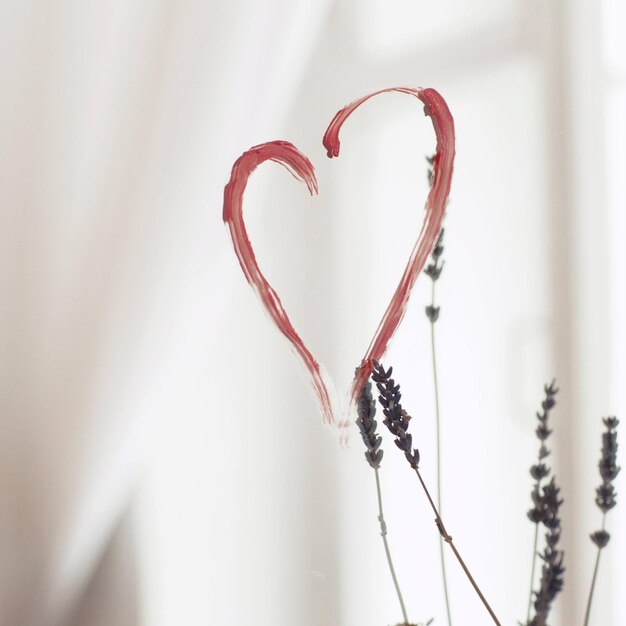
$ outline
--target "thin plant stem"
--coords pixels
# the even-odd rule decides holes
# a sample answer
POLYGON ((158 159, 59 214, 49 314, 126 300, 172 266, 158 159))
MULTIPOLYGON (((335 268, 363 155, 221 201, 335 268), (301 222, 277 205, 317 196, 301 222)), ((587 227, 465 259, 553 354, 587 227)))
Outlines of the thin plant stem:
POLYGON ((585 616, 584 626, 588 626, 589 622, 590 613, 593 594, 594 589, 598 571, 601 553, 602 549, 598 548, 595 563, 592 580, 591 586, 590 590, 586 609, 585 616))
MULTIPOLYGON (((598 547, 592 578, 586 609, 585 614, 584 626, 588 626, 589 622, 592 600, 596 582, 602 548, 598 547)), ((606 513, 604 512, 602 522, 602 530, 605 530, 606 513)))
POLYGON ((435 522, 443 540, 448 543, 456 558, 480 599, 494 622, 497 626, 501 626, 501 624, 479 587, 457 549, 452 538, 447 531, 437 508, 424 482, 419 469, 415 467, 415 471, 432 509, 435 515, 435 522))
MULTIPOLYGON (((535 481, 531 495, 534 506, 527 514, 528 518, 535 524, 526 620, 524 626, 529 626, 533 600, 533 592, 536 596, 535 606, 544 605, 547 611, 554 597, 561 590, 555 588, 551 594, 545 595, 541 587, 538 592, 534 592, 534 586, 536 575, 540 523, 546 524, 546 517, 551 513, 557 515, 560 504, 556 495, 558 491, 554 483, 554 477, 549 485, 543 488, 544 492, 543 497, 541 493, 542 479, 548 477, 551 471, 543 461, 551 454, 545 443, 552 432, 548 426, 549 414, 556 404, 555 396, 558 392, 554 378, 549 385, 544 385, 545 397, 541 404, 542 412, 537 412, 536 416, 539 422, 535 430, 536 435, 540 442, 536 464, 531 466, 530 473, 535 481), (550 510, 545 509, 546 505, 550 505, 550 510), (546 499, 549 494, 552 500, 546 499), (550 600, 547 595, 553 596, 550 600)), ((552 573, 557 581, 562 574, 562 565, 555 550, 551 549, 548 553, 552 561, 552 573)), ((558 541, 558 534, 554 536, 553 527, 549 532, 554 541, 558 541)), ((560 522, 557 516, 554 521, 560 522)), ((562 586, 562 580, 558 583, 562 586)))
POLYGON ((535 572, 537 556, 537 552, 539 531, 539 523, 535 522, 535 527, 533 547, 533 553, 531 569, 530 584, 530 588, 528 602, 526 624, 528 624, 530 620, 530 616, 532 603, 532 595, 534 584, 535 572))
MULTIPOLYGON (((533 546, 533 552, 531 568, 530 584, 528 602, 526 624, 529 624, 532 604, 532 597, 535 577, 535 573, 537 558, 537 554, 539 530, 539 522, 535 522, 535 528, 533 546)), ((536 484, 536 488, 539 489, 541 485, 541 478, 538 478, 536 484)), ((538 464, 542 462, 541 451, 538 457, 538 464)))
MULTIPOLYGON (((434 389, 436 421, 436 467, 437 489, 437 505, 440 512, 442 511, 442 489, 441 466, 441 452, 442 448, 441 443, 440 408, 435 341, 435 319, 431 317, 431 349, 434 389)), ((450 603, 443 542, 443 538, 439 536, 440 559, 448 625, 452 626, 450 603)), ((435 307, 435 287, 436 281, 432 279, 431 300, 431 306, 435 307)))
POLYGON ((386 523, 384 518, 382 500, 380 481, 378 468, 374 468, 376 480, 377 497, 379 513, 378 517, 381 530, 381 534, 390 571, 399 601, 405 625, 409 623, 406 610, 395 571, 387 539, 387 534, 386 523))

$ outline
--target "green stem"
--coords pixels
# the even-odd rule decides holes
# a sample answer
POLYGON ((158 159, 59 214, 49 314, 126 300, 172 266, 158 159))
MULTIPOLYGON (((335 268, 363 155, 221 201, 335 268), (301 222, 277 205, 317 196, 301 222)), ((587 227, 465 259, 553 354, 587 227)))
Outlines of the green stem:
MULTIPOLYGON (((437 368, 435 341, 435 322, 431 320, 431 349, 434 389, 436 421, 436 468, 437 490, 437 504, 439 511, 442 511, 442 489, 441 466, 441 434, 439 394, 437 368)), ((443 542, 443 538, 439 536, 440 560, 448 625, 452 626, 450 603, 443 542)), ((431 301, 431 306, 435 307, 435 280, 432 280, 431 301)))
POLYGON ((402 595, 399 586, 387 539, 387 534, 386 523, 384 518, 382 500, 380 481, 378 468, 375 468, 376 485, 379 514, 378 518, 381 530, 381 535, 383 542, 388 564, 400 605, 404 621, 404 624, 409 624, 408 619, 402 595))

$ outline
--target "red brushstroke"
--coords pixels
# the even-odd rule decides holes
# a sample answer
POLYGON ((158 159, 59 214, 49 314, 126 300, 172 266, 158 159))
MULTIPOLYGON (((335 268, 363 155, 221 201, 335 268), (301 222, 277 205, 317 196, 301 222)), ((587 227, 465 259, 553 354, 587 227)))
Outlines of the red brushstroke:
POLYGON ((424 102, 424 113, 431 118, 436 136, 436 152, 433 166, 434 176, 433 182, 425 204, 425 215, 419 235, 401 279, 353 380, 350 392, 351 403, 355 405, 364 385, 372 372, 371 359, 381 359, 387 348, 389 342, 405 314, 411 291, 428 258, 440 230, 450 189, 455 151, 455 135, 453 118, 444 99, 438 92, 430 88, 422 89, 400 87, 384 89, 370 94, 351 103, 339 111, 332 120, 323 138, 323 144, 330 158, 338 156, 340 147, 339 132, 343 124, 356 109, 367 100, 379 94, 389 92, 399 92, 413 96, 424 102))
POLYGON ((311 162, 291 143, 284 141, 273 141, 253 147, 242 155, 233 166, 230 179, 224 190, 223 220, 228 225, 237 257, 247 280, 259 296, 264 307, 280 331, 290 342, 311 376, 316 394, 319 400, 325 423, 334 423, 334 416, 331 399, 320 366, 303 342, 291 323, 278 295, 265 278, 258 265, 244 223, 242 211, 242 200, 249 176, 261 163, 270 160, 285 166, 297 179, 305 182, 311 194, 317 193, 317 182, 311 162))

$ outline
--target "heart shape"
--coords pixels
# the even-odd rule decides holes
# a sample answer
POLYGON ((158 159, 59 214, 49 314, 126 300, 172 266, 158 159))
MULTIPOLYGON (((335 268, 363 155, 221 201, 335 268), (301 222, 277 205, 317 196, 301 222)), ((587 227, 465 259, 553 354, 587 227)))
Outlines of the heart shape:
MULTIPOLYGON (((350 403, 354 407, 371 372, 371 361, 381 359, 392 337, 404 316, 415 281, 425 265, 440 230, 450 189, 455 150, 454 122, 445 100, 435 89, 397 87, 380 90, 356 100, 339 111, 332 120, 323 137, 323 144, 330 158, 339 156, 339 130, 355 109, 372 97, 385 92, 397 92, 414 96, 424 103, 424 114, 432 119, 437 142, 433 166, 433 181, 425 203, 425 213, 421 229, 402 276, 356 373, 350 388, 350 403)), ((247 280, 259 296, 264 307, 280 331, 290 342, 309 373, 326 423, 336 423, 335 411, 325 378, 324 372, 291 323, 278 295, 265 278, 258 265, 244 223, 242 209, 243 194, 249 177, 258 165, 270 159, 286 167, 296 178, 305 182, 311 194, 317 193, 317 182, 311 161, 288 141, 273 141, 250 148, 233 165, 230 179, 224 190, 223 219, 229 228, 235 251, 247 280)))

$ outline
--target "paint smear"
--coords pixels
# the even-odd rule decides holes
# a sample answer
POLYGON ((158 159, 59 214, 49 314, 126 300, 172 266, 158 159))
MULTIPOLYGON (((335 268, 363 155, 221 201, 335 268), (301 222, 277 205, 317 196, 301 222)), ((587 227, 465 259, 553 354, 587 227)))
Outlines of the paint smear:
MULTIPOLYGON (((419 235, 401 279, 351 384, 350 404, 355 407, 362 389, 372 370, 371 359, 381 360, 393 335, 405 314, 411 292, 417 278, 425 266, 440 230, 450 189, 455 151, 454 122, 446 103, 437 90, 399 87, 380 90, 355 101, 342 109, 335 115, 324 136, 323 143, 330 158, 339 156, 339 131, 346 120, 359 106, 372 97, 385 92, 399 92, 418 98, 424 105, 424 113, 431 118, 436 136, 436 151, 433 166, 433 182, 426 200, 424 219, 419 235)), ((318 191, 312 163, 290 143, 285 141, 273 141, 253 147, 242 155, 233 165, 231 177, 224 191, 223 219, 228 226, 235 250, 246 279, 258 295, 265 309, 280 331, 290 342, 309 374, 326 423, 334 423, 343 429, 349 424, 345 419, 337 424, 334 407, 329 391, 332 386, 325 372, 306 346, 291 323, 278 295, 264 277, 257 263, 245 226, 242 211, 243 196, 249 176, 261 163, 270 160, 285 166, 295 178, 304 182, 312 195, 318 191)))
POLYGON ((330 158, 337 157, 340 149, 339 132, 343 124, 358 107, 372 97, 382 93, 397 92, 414 96, 424 104, 424 113, 431 118, 436 136, 436 150, 433 167, 434 173, 433 183, 426 200, 424 220, 419 235, 395 292, 383 316, 367 351, 356 371, 350 390, 350 404, 355 407, 363 387, 372 372, 371 359, 380 360, 386 351, 389 342, 405 314, 411 292, 417 278, 423 269, 433 247, 441 226, 450 190, 455 152, 455 135, 453 118, 443 97, 433 89, 397 87, 380 90, 356 100, 339 111, 329 125, 323 138, 323 144, 330 158))
POLYGON ((310 375, 326 423, 335 423, 334 411, 325 378, 325 374, 294 328, 284 308, 278 295, 265 278, 258 265, 245 226, 242 211, 243 195, 250 175, 261 163, 270 160, 285 166, 295 178, 304 182, 312 195, 317 193, 317 182, 311 162, 291 143, 284 141, 273 141, 250 148, 233 165, 230 179, 224 190, 223 220, 228 226, 239 262, 247 280, 259 297, 265 309, 283 335, 288 339, 310 375))

